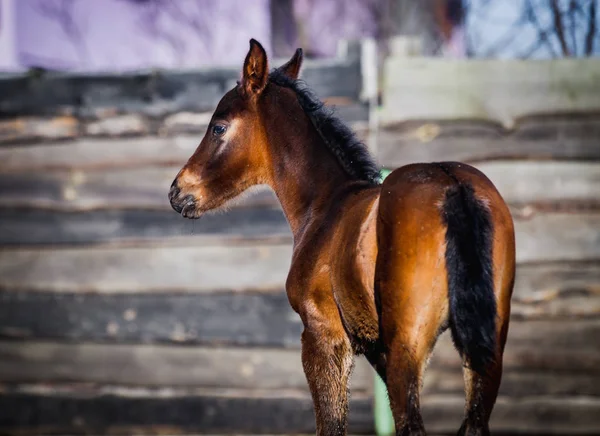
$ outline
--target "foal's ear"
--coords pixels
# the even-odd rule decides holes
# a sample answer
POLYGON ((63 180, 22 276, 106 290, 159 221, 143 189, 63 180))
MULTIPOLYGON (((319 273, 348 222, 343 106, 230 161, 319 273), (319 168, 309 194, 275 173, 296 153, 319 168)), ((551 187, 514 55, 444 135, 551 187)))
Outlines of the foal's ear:
POLYGON ((295 80, 298 78, 300 70, 302 65, 303 57, 303 52, 301 48, 298 48, 290 60, 279 68, 288 78, 295 80))
POLYGON ((243 88, 248 96, 257 95, 261 93, 267 83, 268 77, 268 62, 266 52, 260 43, 254 39, 250 39, 250 48, 244 63, 242 84, 243 88))

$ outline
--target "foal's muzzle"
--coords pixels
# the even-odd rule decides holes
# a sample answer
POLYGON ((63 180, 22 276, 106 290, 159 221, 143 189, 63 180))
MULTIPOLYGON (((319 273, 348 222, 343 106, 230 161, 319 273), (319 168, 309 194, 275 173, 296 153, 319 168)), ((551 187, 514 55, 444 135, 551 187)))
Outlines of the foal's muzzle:
POLYGON ((171 186, 168 196, 171 205, 174 210, 178 213, 185 217, 190 218, 195 218, 195 214, 196 206, 194 197, 191 195, 187 195, 181 198, 181 189, 177 185, 177 180, 175 180, 171 186))

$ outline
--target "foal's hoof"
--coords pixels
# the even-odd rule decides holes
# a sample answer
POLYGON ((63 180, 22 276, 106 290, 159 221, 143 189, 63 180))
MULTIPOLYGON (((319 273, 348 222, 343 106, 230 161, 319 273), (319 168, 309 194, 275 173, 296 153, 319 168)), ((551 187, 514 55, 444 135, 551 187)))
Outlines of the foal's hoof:
POLYGON ((490 436, 489 428, 475 428, 470 426, 465 422, 463 422, 463 423, 457 434, 457 436, 490 436))

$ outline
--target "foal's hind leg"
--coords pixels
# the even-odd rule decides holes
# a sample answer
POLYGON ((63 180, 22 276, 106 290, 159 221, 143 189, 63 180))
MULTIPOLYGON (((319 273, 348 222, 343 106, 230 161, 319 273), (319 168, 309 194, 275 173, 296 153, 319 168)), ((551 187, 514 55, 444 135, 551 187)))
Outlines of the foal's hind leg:
POLYGON ((420 410, 420 393, 424 371, 429 357, 437 336, 439 325, 437 314, 432 312, 427 313, 427 309, 422 307, 413 307, 413 316, 419 310, 419 320, 417 321, 405 312, 398 317, 398 323, 405 322, 412 319, 414 324, 406 326, 397 325, 396 334, 392 337, 387 354, 387 384, 391 406, 396 426, 396 436, 421 435, 426 434, 420 410))
POLYGON ((508 320, 501 327, 500 333, 497 340, 499 348, 494 362, 490 363, 485 369, 486 371, 485 375, 480 375, 470 368, 467 361, 463 361, 463 372, 465 384, 465 393, 466 397, 465 416, 463 423, 458 433, 458 436, 490 436, 489 421, 497 397, 502 375, 502 363, 503 353, 508 325, 508 320))
POLYGON ((320 300, 318 305, 312 302, 306 303, 306 309, 302 316, 305 327, 302 336, 302 362, 313 399, 316 418, 317 436, 346 436, 348 404, 348 384, 353 364, 353 354, 350 341, 344 329, 335 303, 332 297, 320 300))

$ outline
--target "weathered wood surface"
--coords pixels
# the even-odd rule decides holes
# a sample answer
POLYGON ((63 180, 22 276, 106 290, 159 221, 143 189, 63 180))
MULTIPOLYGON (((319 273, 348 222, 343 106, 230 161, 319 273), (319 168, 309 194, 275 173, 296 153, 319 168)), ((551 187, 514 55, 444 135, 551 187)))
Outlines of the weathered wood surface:
MULTIPOLYGON (((166 167, 152 167, 98 171, 43 171, 12 173, 0 173, 0 207, 21 208, 39 208, 69 211, 83 211, 97 209, 131 209, 172 210, 167 197, 168 190, 182 166, 168 166, 166 167)), ((232 204, 236 207, 258 207, 262 206, 279 207, 279 204, 273 192, 269 188, 261 186, 250 190, 232 204)))
POLYGON ((427 120, 405 122, 382 127, 378 130, 377 151, 378 160, 384 167, 394 168, 410 163, 436 161, 460 161, 468 163, 476 163, 493 160, 513 160, 518 159, 594 161, 600 160, 600 114, 593 116, 553 117, 536 117, 523 119, 511 130, 506 130, 495 123, 472 120, 459 121, 427 120))
MULTIPOLYGON (((6 146, 0 148, 0 171, 5 172, 17 172, 32 173, 38 171, 63 170, 96 170, 100 169, 142 167, 154 165, 171 165, 175 166, 184 164, 199 144, 202 137, 195 135, 178 135, 173 137, 155 137, 104 139, 84 138, 74 141, 32 145, 28 146, 6 146)), ((75 174, 75 178, 82 176, 75 174)))
MULTIPOLYGON (((0 173, 0 207, 11 207, 46 208, 65 211, 82 211, 96 209, 131 209, 140 208, 172 211, 165 193, 181 166, 169 166, 99 171, 42 171, 14 173, 0 173)), ((506 202, 514 206, 524 205, 548 207, 555 205, 600 205, 600 162, 497 161, 474 164, 496 185, 506 202)), ((272 191, 265 187, 258 192, 252 191, 234 203, 236 207, 265 206, 279 208, 279 203, 272 191)))
MULTIPOLYGON (((151 245, 152 241, 174 239, 185 237, 189 239, 188 243, 194 243, 193 235, 229 238, 261 238, 276 237, 289 239, 291 235, 287 221, 279 208, 262 207, 258 208, 235 208, 225 214, 208 215, 197 221, 186 220, 174 212, 134 210, 103 210, 87 212, 60 212, 44 210, 16 209, 0 209, 0 244, 18 246, 45 244, 67 245, 72 244, 139 241, 141 245, 151 245)), ((546 212, 528 206, 514 211, 518 262, 568 261, 600 258, 600 215, 597 211, 571 212, 546 212)), ((15 258, 7 261, 9 265, 13 265, 25 256, 32 256, 30 249, 22 249, 9 254, 15 258)), ((70 249, 56 251, 54 265, 59 265, 59 259, 70 255, 70 249)), ((82 256, 102 256, 103 250, 97 254, 83 251, 82 256)), ((8 251, 0 252, 0 261, 8 256, 8 251)), ((117 257, 125 257, 128 251, 113 254, 117 257)), ((39 261, 44 262, 45 256, 43 251, 39 256, 39 261)), ((103 267, 101 262, 95 264, 93 269, 103 267)), ((53 275, 60 272, 47 271, 53 275)))
MULTIPOLYGON (((292 256, 292 247, 289 243, 271 244, 258 241, 236 242, 236 246, 221 245, 199 247, 194 245, 164 246, 113 247, 46 249, 0 249, 0 288, 9 291, 129 293, 209 293, 221 290, 279 290, 283 288, 292 256)), ((596 295, 600 292, 599 277, 600 266, 597 261, 583 262, 567 262, 563 259, 549 264, 518 265, 514 299, 516 304, 532 304, 541 306, 580 295, 584 297, 596 295)), ((569 304, 565 303, 565 310, 569 309, 569 304)))
MULTIPOLYGON (((0 112, 4 115, 53 115, 58 112, 79 113, 84 116, 96 116, 104 112, 136 112, 157 116, 185 110, 200 111, 212 110, 227 91, 235 86, 241 75, 241 63, 239 67, 215 68, 187 71, 139 72, 115 75, 111 74, 69 74, 47 73, 39 77, 27 74, 0 79, 0 112)), ((307 61, 301 75, 322 98, 331 96, 358 99, 362 85, 360 57, 350 56, 333 60, 307 61)))
MULTIPOLYGON (((281 290, 271 292, 222 292, 211 294, 118 294, 110 295, 90 294, 14 292, 0 292, 0 337, 14 339, 39 339, 120 343, 227 344, 262 346, 299 347, 302 325, 299 316, 291 309, 285 291, 281 290)), ((568 314, 571 303, 568 298, 563 300, 563 310, 557 315, 526 310, 527 304, 517 302, 509 342, 512 347, 550 344, 557 347, 579 344, 583 352, 600 351, 600 326, 597 322, 598 294, 589 298, 589 305, 595 307, 595 312, 587 312, 587 317, 581 317, 577 308, 575 314, 568 314), (555 336, 544 339, 546 334, 555 336), (543 329, 538 332, 532 328, 543 329)), ((515 292, 519 295, 524 292, 518 287, 515 292)), ((451 353, 447 358, 453 359, 455 354, 451 353)))
POLYGON ((519 265, 517 269, 515 286, 512 301, 511 313, 514 318, 526 319, 574 318, 573 319, 593 318, 600 316, 600 262, 581 262, 577 263, 553 262, 554 263, 541 264, 519 265))
MULTIPOLYGON (((514 398, 522 398, 534 396, 587 396, 600 397, 600 374, 577 373, 576 369, 559 373, 551 371, 530 370, 507 367, 503 372, 499 395, 514 398)), ((426 372, 423 387, 423 396, 443 394, 463 395, 465 388, 462 368, 454 366, 450 367, 440 367, 432 366, 426 372)))
POLYGON ((238 291, 243 290, 280 290, 285 281, 291 260, 292 248, 290 244, 265 244, 260 241, 252 241, 234 247, 223 244, 204 246, 143 246, 135 248, 121 248, 39 249, 4 249, 0 251, 0 288, 15 290, 34 290, 56 292, 140 292, 153 293, 196 292, 205 293, 220 290, 238 291))
MULTIPOLYGON (((0 383, 89 383, 109 385, 191 388, 195 387, 245 389, 297 389, 309 392, 302 366, 300 349, 198 347, 143 345, 70 344, 47 342, 0 342, 0 383)), ((365 358, 361 357, 356 359, 351 381, 352 392, 371 392, 374 373, 365 358)))
POLYGON ((139 240, 145 239, 159 241, 168 238, 195 237, 224 238, 291 237, 288 223, 280 208, 268 207, 234 208, 226 213, 220 211, 207 214, 198 220, 187 220, 172 210, 117 209, 82 212, 59 212, 51 210, 0 208, 0 245, 79 244, 139 240))
MULTIPOLYGON (((71 171, 108 170, 118 168, 141 168, 151 166, 182 166, 194 151, 202 139, 205 126, 177 127, 168 125, 159 132, 159 136, 101 138, 87 137, 66 141, 56 141, 52 143, 24 145, 5 145, 0 148, 0 172, 15 172, 34 173, 38 171, 71 171), (164 136, 170 134, 174 136, 164 136)), ((335 112, 349 123, 350 127, 362 137, 366 137, 366 109, 352 107, 336 106, 335 112)), ((183 123, 190 117, 201 114, 190 114, 186 117, 178 114, 181 119, 177 122, 183 123)), ((196 119, 192 118, 189 122, 193 123, 196 119)), ((76 178, 83 174, 75 174, 76 178)))
MULTIPOLYGON (((120 387, 59 386, 49 389, 45 386, 20 386, 2 385, 0 391, 0 432, 32 435, 47 434, 115 434, 128 435, 146 432, 150 434, 215 433, 227 434, 243 432, 262 434, 294 434, 315 432, 312 402, 309 395, 303 391, 256 391, 222 390, 129 389, 120 387)), ((373 434, 372 400, 369 396, 355 394, 350 401, 349 432, 356 434, 373 434)))
MULTIPOLYGON (((38 338, 75 341, 97 341, 127 343, 151 342, 185 344, 220 344, 282 347, 299 347, 302 324, 299 316, 291 309, 286 295, 280 287, 280 292, 256 293, 244 293, 222 292, 217 294, 181 295, 166 293, 155 295, 114 295, 110 296, 94 294, 80 295, 47 293, 37 294, 0 292, 0 336, 15 338, 38 338)), ((235 275, 233 266, 228 266, 225 274, 235 275)))
MULTIPOLYGON (((595 376, 599 374, 600 359, 599 320, 596 318, 588 320, 535 320, 521 321, 511 318, 506 348, 503 361, 504 367, 508 370, 516 370, 526 372, 532 372, 562 374, 587 374, 595 376)), ((450 332, 446 331, 439 338, 430 361, 430 368, 438 370, 446 370, 450 369, 459 370, 462 366, 460 357, 453 347, 450 332)))
MULTIPOLYGON (((0 341, 0 383, 87 383, 111 385, 161 387, 225 387, 239 389, 308 389, 302 367, 299 349, 226 348, 148 345, 76 344, 31 341, 25 342, 0 341)), ((523 353, 526 345, 518 345, 515 353, 508 351, 500 395, 518 398, 536 395, 577 395, 600 396, 600 371, 576 363, 570 368, 548 365, 531 368, 526 365, 526 360, 519 360, 519 352, 523 353)), ((424 395, 439 394, 463 394, 464 386, 461 364, 446 333, 437 345, 433 360, 426 373, 423 390, 424 395)), ((364 357, 357 357, 351 384, 354 392, 371 392, 374 373, 364 357)), ((544 356, 552 345, 545 344, 537 350, 538 356, 544 356)), ((566 354, 574 350, 560 345, 559 350, 566 354)), ((595 358, 597 363, 600 351, 596 350, 595 358)))
POLYGON ((516 254, 517 262, 574 261, 591 259, 595 260, 600 258, 600 213, 537 213, 528 219, 515 221, 516 243, 516 254))
MULTIPOLYGON (((120 388, 91 388, 83 386, 57 386, 52 392, 43 386, 27 386, 4 386, 0 395, 0 431, 22 434, 128 434, 146 432, 154 434, 169 434, 199 432, 231 433, 243 428, 249 433, 284 434, 315 433, 312 403, 306 394, 279 392, 279 394, 257 392, 251 397, 239 397, 240 391, 227 392, 162 389, 158 391, 120 388)), ((517 399, 499 396, 491 421, 491 429, 497 433, 525 432, 531 434, 598 434, 597 417, 600 412, 600 400, 593 397, 575 397, 531 396, 517 399)), ((460 395, 427 395, 421 401, 425 425, 429 432, 454 435, 460 425, 464 408, 464 397, 460 395)), ((350 434, 373 434, 372 399, 355 394, 350 401, 350 434)))
MULTIPOLYGON (((490 428, 493 434, 522 434, 543 435, 560 434, 569 435, 582 434, 597 435, 599 429, 597 416, 600 412, 600 399, 593 397, 557 397, 541 395, 517 399, 504 396, 498 397, 490 422, 490 428)), ((421 400, 423 418, 427 431, 431 433, 454 434, 460 426, 464 411, 464 397, 451 395, 424 396, 421 400)))
POLYGON ((384 122, 420 119, 482 119, 498 121, 510 127, 520 117, 534 114, 600 111, 600 61, 596 59, 510 60, 503 59, 455 60, 436 58, 421 58, 391 57, 386 60, 384 67, 383 111, 381 117, 384 122))

